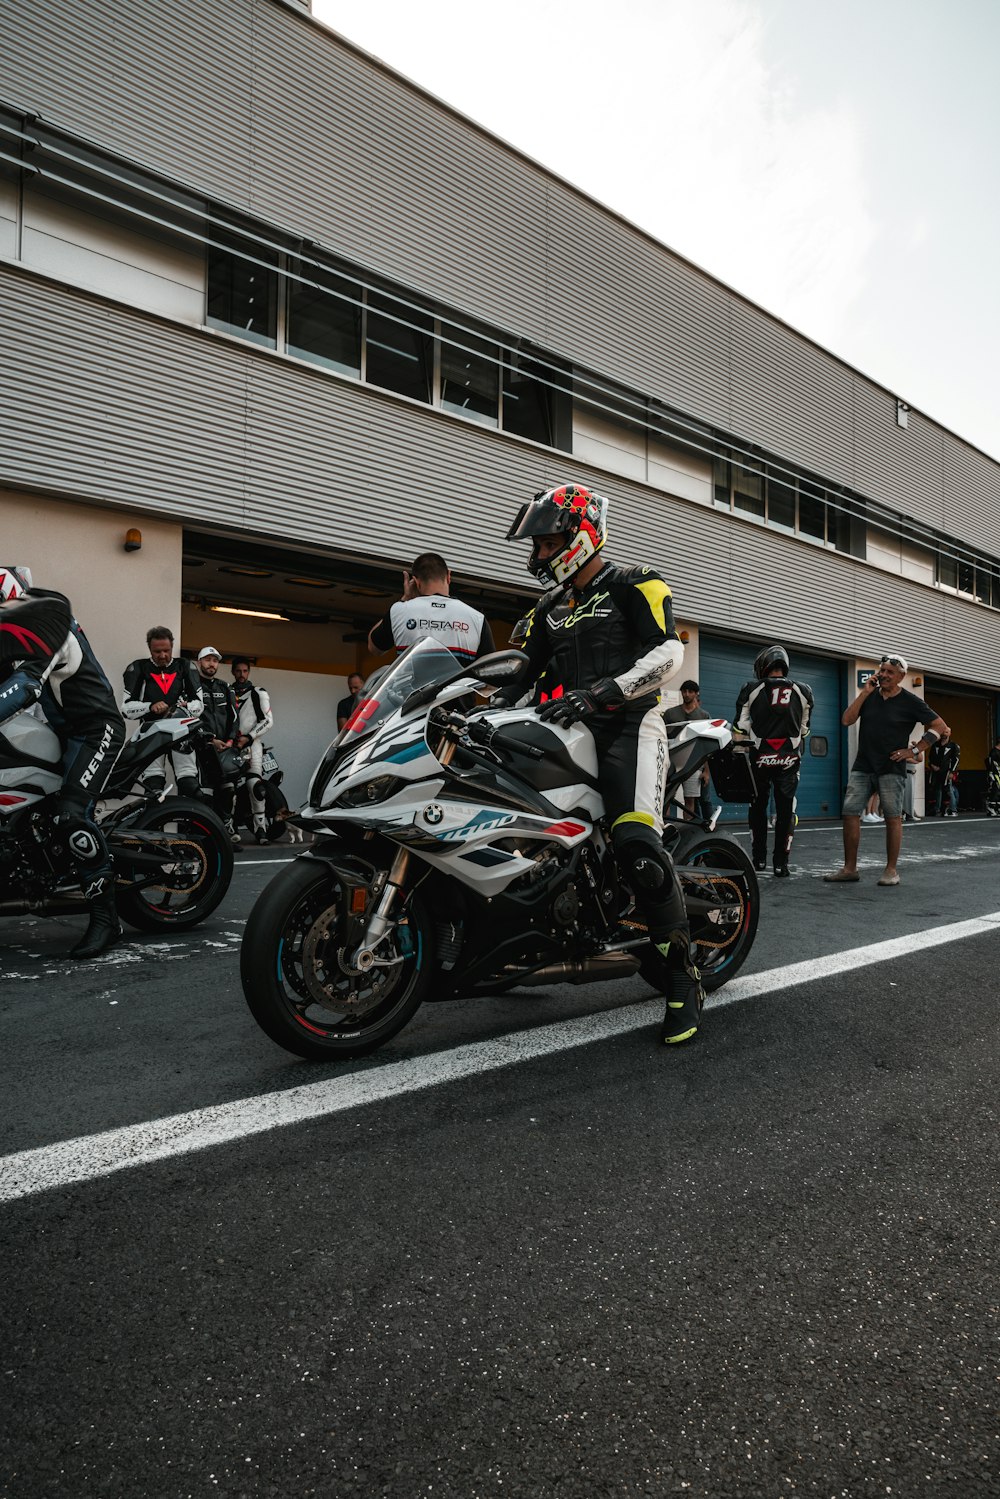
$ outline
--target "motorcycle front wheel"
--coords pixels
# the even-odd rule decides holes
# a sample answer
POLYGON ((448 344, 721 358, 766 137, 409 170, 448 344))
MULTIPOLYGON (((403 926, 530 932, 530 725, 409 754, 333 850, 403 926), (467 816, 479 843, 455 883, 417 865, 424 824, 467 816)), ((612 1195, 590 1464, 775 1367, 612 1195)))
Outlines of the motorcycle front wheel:
MULTIPOLYGON (((722 834, 698 833, 683 839, 671 853, 680 878, 688 914, 695 961, 701 973, 703 987, 708 993, 718 989, 736 974, 748 956, 756 935, 760 911, 759 883, 750 858, 734 840, 722 834)), ((639 967, 643 977, 660 993, 659 965, 644 956, 639 967)))
POLYGON ((127 843, 130 829, 156 835, 157 855, 162 850, 158 868, 151 872, 146 866, 136 865, 132 884, 119 883, 124 873, 130 873, 127 852, 116 863, 116 906, 121 917, 139 930, 186 930, 199 924, 221 903, 229 888, 235 863, 230 838, 219 818, 203 803, 193 799, 173 797, 144 808, 108 830, 109 844, 114 858, 117 843, 127 843))
POLYGON ((274 1042, 304 1059, 333 1061, 361 1056, 385 1043, 409 1022, 425 995, 433 968, 433 946, 430 922, 420 901, 411 895, 400 917, 379 949, 382 961, 362 975, 349 966, 345 936, 347 921, 343 889, 332 867, 306 856, 286 867, 263 891, 250 913, 241 949, 241 978, 246 1001, 257 1023, 274 1042))

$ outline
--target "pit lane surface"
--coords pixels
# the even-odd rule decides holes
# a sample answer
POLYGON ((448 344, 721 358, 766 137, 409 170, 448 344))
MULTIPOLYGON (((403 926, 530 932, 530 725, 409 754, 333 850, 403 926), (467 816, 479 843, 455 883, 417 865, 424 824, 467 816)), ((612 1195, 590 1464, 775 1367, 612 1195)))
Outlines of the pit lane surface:
MULTIPOLYGON (((540 1494, 996 1493, 996 971, 1000 937, 993 931, 709 1012, 697 1046, 668 1053, 654 1045, 655 1003, 646 1028, 465 1079, 4 1205, 1 1492, 7 1494, 540 1494)), ((174 939, 140 937, 89 967, 62 961, 74 923, 2 923, 0 1029, 9 1078, 1 1154, 332 1078, 384 1073, 399 1063, 643 1001, 641 980, 424 1009, 395 1043, 350 1068, 312 1068, 282 1054, 253 1027, 239 992, 235 951, 251 901, 286 851, 243 856, 230 898, 213 923, 174 939)), ((815 876, 836 862, 836 830, 801 829, 795 881, 764 880, 764 915, 748 974, 997 912, 1000 826, 963 820, 906 828, 901 887, 878 890, 882 829, 864 829, 865 882, 827 887, 815 876)))

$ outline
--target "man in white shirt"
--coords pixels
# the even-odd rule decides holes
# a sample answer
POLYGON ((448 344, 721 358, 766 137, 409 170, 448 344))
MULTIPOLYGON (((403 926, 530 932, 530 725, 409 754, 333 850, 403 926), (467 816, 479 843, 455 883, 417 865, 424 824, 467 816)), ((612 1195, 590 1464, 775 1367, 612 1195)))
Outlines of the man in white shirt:
POLYGON ((382 653, 394 648, 398 654, 420 640, 430 638, 445 646, 461 659, 471 661, 496 649, 490 627, 482 612, 450 596, 451 575, 443 556, 428 551, 417 557, 411 567, 403 572, 403 596, 370 631, 368 646, 373 653, 382 653))

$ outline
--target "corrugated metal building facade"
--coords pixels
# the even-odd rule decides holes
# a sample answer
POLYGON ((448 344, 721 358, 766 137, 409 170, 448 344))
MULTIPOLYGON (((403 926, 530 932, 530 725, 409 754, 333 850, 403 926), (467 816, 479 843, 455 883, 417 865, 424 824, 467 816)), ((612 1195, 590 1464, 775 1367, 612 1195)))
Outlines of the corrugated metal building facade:
POLYGON ((888 643, 937 677, 1000 689, 1000 476, 997 463, 915 410, 902 416, 895 396, 337 37, 289 0, 157 0, 110 8, 101 0, 21 0, 0 6, 0 100, 10 127, 0 141, 8 189, 7 237, 0 198, 0 488, 152 516, 184 528, 394 566, 429 544, 444 551, 459 574, 500 592, 524 589, 523 555, 500 540, 516 504, 539 486, 572 476, 612 494, 615 554, 662 567, 686 624, 751 640, 770 636, 844 660, 846 674, 888 643), (25 198, 69 170, 64 152, 92 150, 165 184, 159 211, 179 223, 178 202, 188 203, 191 258, 204 251, 190 224, 221 215, 310 255, 324 255, 498 340, 500 348, 533 350, 563 370, 577 412, 589 377, 664 417, 701 474, 691 490, 623 463, 596 464, 583 416, 559 447, 494 429, 207 327, 204 315, 173 316, 136 295, 99 287, 27 252, 25 198), (719 505, 712 464, 725 453, 751 470, 793 471, 849 513, 850 541, 823 545, 719 505), (873 523, 924 558, 920 566, 873 566, 864 536, 873 523), (970 574, 947 551, 944 573, 932 570, 942 537, 975 556, 970 574), (987 586, 961 587, 978 564, 987 586))

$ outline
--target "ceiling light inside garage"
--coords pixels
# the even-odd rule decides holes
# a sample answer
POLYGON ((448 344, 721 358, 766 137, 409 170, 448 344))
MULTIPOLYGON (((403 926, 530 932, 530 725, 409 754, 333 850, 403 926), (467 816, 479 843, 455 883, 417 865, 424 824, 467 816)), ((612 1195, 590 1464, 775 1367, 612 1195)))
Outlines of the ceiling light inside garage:
POLYGON ((229 606, 210 605, 211 612, 217 612, 254 618, 287 622, 286 616, 283 614, 229 606))

